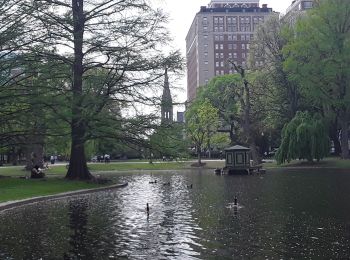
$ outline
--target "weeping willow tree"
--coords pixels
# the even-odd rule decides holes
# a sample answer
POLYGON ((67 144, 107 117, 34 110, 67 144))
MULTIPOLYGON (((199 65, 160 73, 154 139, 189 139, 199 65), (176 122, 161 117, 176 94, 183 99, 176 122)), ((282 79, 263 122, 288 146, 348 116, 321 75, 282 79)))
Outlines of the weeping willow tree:
POLYGON ((318 161, 328 155, 330 146, 327 127, 325 122, 320 115, 316 115, 312 116, 309 112, 297 112, 296 116, 287 124, 285 126, 282 131, 282 139, 280 147, 276 155, 277 163, 280 164, 287 162, 289 162, 294 159, 307 159, 310 163, 314 158, 318 161))

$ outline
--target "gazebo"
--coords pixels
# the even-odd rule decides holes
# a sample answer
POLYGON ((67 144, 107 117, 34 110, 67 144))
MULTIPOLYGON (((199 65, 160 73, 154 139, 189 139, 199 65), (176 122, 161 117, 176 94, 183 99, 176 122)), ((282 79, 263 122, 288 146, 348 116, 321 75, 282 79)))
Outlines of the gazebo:
POLYGON ((235 145, 235 146, 228 148, 225 149, 225 166, 224 171, 229 173, 231 171, 241 171, 239 172, 246 171, 248 174, 251 168, 250 161, 251 156, 250 155, 250 149, 239 145, 235 145))

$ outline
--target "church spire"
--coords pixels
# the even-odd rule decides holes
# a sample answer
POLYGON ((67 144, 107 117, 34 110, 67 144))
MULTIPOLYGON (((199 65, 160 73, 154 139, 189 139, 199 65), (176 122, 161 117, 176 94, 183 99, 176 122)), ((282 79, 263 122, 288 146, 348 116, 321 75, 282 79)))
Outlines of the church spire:
POLYGON ((168 74, 167 72, 167 68, 165 68, 164 79, 163 93, 162 97, 161 106, 161 123, 164 124, 168 124, 173 122, 173 108, 172 99, 170 91, 168 74))

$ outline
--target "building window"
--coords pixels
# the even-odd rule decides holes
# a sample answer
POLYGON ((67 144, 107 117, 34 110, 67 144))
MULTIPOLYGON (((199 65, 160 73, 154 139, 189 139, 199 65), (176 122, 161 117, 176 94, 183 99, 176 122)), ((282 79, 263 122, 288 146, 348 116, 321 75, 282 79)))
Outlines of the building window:
POLYGON ((222 60, 220 64, 222 68, 223 66, 224 68, 224 62, 222 60))
POLYGON ((237 53, 233 53, 234 58, 236 59, 237 57, 237 53))
POLYGON ((245 44, 242 44, 241 46, 244 51, 245 49, 245 44))
POLYGON ((219 63, 218 60, 215 64, 216 67, 219 67, 219 63))
POLYGON ((215 49, 218 50, 219 48, 219 44, 215 44, 215 49))
POLYGON ((246 54, 244 53, 242 53, 242 58, 246 58, 246 54))
POLYGON ((204 25, 207 25, 208 24, 208 20, 207 17, 203 17, 203 21, 202 19, 204 25))
POLYGON ((220 49, 223 50, 223 44, 220 44, 220 49))
POLYGON ((215 53, 215 58, 218 59, 219 59, 219 53, 215 53))
POLYGON ((207 25, 206 27, 205 25, 203 28, 204 31, 207 31, 208 29, 207 25))
POLYGON ((208 56, 208 52, 204 52, 204 56, 207 57, 208 56))
POLYGON ((238 27, 237 21, 236 17, 227 17, 226 21, 227 29, 228 32, 236 32, 238 27))
POLYGON ((208 61, 204 61, 204 64, 207 65, 208 65, 208 61))
POLYGON ((237 48, 237 44, 233 44, 233 49, 236 50, 237 48))
POLYGON ((223 59, 224 57, 224 53, 220 53, 220 58, 223 59))
POLYGON ((232 44, 228 44, 228 49, 231 50, 232 50, 233 45, 232 44))
POLYGON ((309 1, 305 1, 307 2, 304 2, 304 9, 311 9, 313 6, 313 2, 309 1))

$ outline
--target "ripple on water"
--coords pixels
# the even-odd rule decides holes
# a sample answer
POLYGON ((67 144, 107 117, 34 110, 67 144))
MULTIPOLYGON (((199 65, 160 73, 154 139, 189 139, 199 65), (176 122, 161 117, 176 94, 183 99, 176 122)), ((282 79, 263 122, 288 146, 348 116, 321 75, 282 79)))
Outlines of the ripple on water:
POLYGON ((335 178, 334 172, 324 175, 318 172, 301 174, 297 171, 288 174, 276 172, 266 175, 262 179, 251 176, 216 176, 209 172, 181 172, 129 174, 119 179, 130 184, 125 188, 61 200, 39 203, 0 213, 0 259, 49 259, 53 258, 90 259, 228 259, 236 258, 255 259, 267 258, 272 259, 314 259, 327 258, 350 259, 350 236, 348 219, 350 194, 345 184, 350 182, 348 175, 340 175, 335 178), (234 196, 240 197, 238 207, 231 206, 234 196), (149 203, 150 213, 146 214, 146 203, 149 203), (325 210, 325 204, 330 206, 331 210, 325 210), (186 188, 192 183, 193 189, 186 188), (158 180, 153 185, 148 182, 158 180))

